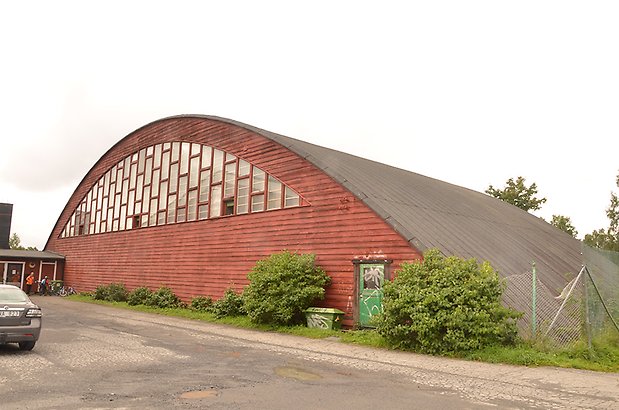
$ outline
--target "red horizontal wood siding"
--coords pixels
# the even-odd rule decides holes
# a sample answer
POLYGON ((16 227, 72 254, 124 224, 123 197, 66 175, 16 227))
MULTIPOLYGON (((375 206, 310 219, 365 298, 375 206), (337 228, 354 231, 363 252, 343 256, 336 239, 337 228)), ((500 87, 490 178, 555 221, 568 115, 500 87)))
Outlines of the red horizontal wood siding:
POLYGON ((67 283, 80 291, 91 290, 102 284, 121 282, 131 289, 144 285, 154 289, 167 285, 185 301, 201 294, 218 299, 229 286, 240 290, 248 283, 246 276, 256 261, 271 254, 285 250, 316 254, 316 261, 333 278, 322 306, 335 307, 346 312, 345 324, 352 325, 354 298, 354 272, 353 259, 392 259, 394 269, 402 262, 420 258, 420 254, 371 210, 344 188, 314 166, 278 143, 242 127, 210 119, 185 117, 162 120, 143 127, 119 142, 100 159, 85 177, 69 200, 50 237, 46 249, 66 255, 64 278, 67 283), (233 154, 254 164, 285 183, 301 195, 308 205, 300 207, 130 230, 65 238, 59 237, 64 226, 83 197, 107 170, 122 159, 145 147, 158 143, 180 140, 205 144, 233 154))

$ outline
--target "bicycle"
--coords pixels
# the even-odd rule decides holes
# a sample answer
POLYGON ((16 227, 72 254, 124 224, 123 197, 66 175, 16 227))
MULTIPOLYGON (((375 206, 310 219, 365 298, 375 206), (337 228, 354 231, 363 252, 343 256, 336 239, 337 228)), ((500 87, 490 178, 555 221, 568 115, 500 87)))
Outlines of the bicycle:
POLYGON ((72 287, 68 286, 63 286, 59 289, 58 294, 59 296, 64 297, 76 294, 77 293, 72 287))

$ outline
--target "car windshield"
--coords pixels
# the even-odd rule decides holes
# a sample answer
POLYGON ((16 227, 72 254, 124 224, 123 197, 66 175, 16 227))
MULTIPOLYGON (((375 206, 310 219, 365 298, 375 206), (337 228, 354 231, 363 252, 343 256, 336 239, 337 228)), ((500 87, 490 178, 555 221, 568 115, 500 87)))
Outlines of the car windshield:
POLYGON ((25 293, 19 289, 15 288, 16 289, 8 288, 0 288, 0 303, 12 303, 25 302, 27 301, 27 297, 25 293))

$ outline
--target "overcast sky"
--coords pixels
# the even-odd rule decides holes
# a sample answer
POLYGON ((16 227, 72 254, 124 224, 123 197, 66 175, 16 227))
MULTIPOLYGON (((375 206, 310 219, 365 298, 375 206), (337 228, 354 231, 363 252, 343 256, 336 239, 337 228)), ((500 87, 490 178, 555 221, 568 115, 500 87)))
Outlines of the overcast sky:
POLYGON ((489 186, 503 187, 507 178, 521 176, 538 185, 539 195, 549 201, 535 214, 549 220, 554 213, 569 216, 581 235, 609 225, 605 213, 619 168, 619 1, 383 1, 245 1, 87 1, 57 1, 9 1, 0 3, 1 62, 0 67, 0 202, 14 203, 12 231, 20 236, 24 245, 42 249, 62 209, 85 174, 110 147, 136 129, 159 118, 180 114, 204 114, 222 116, 305 141, 362 156, 482 192, 489 186))

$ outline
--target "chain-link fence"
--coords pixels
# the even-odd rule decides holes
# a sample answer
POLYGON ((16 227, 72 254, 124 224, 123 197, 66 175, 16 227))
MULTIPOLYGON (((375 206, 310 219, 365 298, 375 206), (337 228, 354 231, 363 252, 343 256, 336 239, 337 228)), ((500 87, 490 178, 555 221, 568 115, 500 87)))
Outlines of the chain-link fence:
POLYGON ((534 282, 534 269, 523 274, 506 277, 506 288, 503 294, 503 304, 524 313, 518 323, 520 335, 525 339, 542 339, 548 344, 557 347, 565 347, 579 340, 592 340, 607 332, 619 332, 617 325, 619 317, 619 253, 596 249, 583 245, 583 265, 578 274, 565 287, 559 295, 551 291, 536 277, 534 282))
POLYGON ((596 249, 583 245, 583 255, 586 274, 584 299, 585 315, 585 329, 589 340, 594 339, 609 331, 619 331, 618 323, 619 319, 619 253, 615 252, 596 249))

